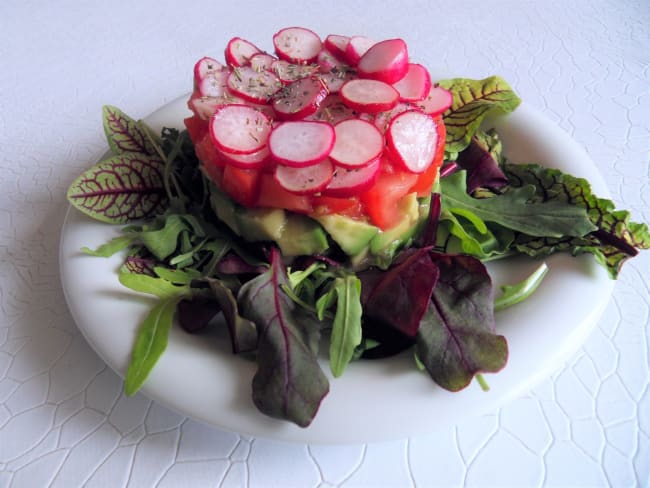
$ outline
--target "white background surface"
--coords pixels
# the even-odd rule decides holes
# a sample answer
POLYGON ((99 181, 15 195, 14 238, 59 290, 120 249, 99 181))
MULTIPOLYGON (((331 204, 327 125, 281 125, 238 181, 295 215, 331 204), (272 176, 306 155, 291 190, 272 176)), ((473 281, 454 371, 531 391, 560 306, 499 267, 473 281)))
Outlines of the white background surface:
POLYGON ((531 393, 490 414, 424 435, 387 443, 341 446, 286 444, 217 431, 167 410, 141 396, 125 399, 120 380, 87 345, 69 315, 59 284, 57 255, 60 228, 66 208, 65 191, 74 177, 100 157, 105 149, 100 116, 101 105, 111 103, 140 118, 190 89, 192 64, 203 55, 220 56, 227 39, 238 34, 268 49, 274 31, 288 25, 305 25, 321 33, 360 33, 376 38, 403 36, 416 60, 458 76, 479 77, 500 73, 526 101, 542 110, 584 146, 606 178, 617 205, 631 210, 636 220, 649 222, 650 102, 650 5, 645 1, 490 1, 486 2, 380 2, 193 2, 193 8, 167 2, 2 2, 0 16, 0 487, 39 486, 460 486, 649 486, 650 474, 649 252, 626 264, 603 318, 580 352, 531 393))

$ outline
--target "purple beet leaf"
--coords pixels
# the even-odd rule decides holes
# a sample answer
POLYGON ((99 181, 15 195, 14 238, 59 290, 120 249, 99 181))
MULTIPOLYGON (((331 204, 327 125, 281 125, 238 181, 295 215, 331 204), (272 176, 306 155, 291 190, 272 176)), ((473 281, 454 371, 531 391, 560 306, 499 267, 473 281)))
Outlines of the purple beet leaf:
POLYGON ((272 417, 289 420, 304 428, 309 425, 318 411, 321 402, 329 390, 329 383, 318 363, 314 337, 320 333, 319 329, 311 320, 304 320, 295 304, 281 288, 290 285, 278 250, 272 249, 270 259, 271 266, 268 271, 243 285, 238 295, 238 300, 242 315, 255 322, 259 333, 257 357, 258 369, 253 379, 253 401, 260 411, 272 417))
POLYGON ((78 177, 70 186, 67 195, 68 200, 73 206, 96 220, 113 224, 122 224, 152 216, 164 210, 167 200, 163 179, 163 163, 158 159, 135 153, 126 153, 112 157, 97 164, 78 177))
POLYGON ((219 313, 221 309, 218 303, 200 296, 195 296, 189 299, 184 299, 179 302, 177 306, 177 318, 182 329, 189 333, 195 333, 203 330, 214 317, 219 313))
POLYGON ((493 307, 493 292, 491 280, 484 266, 478 259, 468 256, 431 253, 431 258, 439 270, 440 276, 432 295, 427 311, 422 321, 417 335, 416 348, 417 355, 435 382, 440 386, 451 391, 457 391, 466 387, 477 373, 486 372, 496 372, 503 368, 507 362, 508 350, 506 339, 502 336, 496 334, 493 307))
POLYGON ((374 269, 360 272, 358 276, 362 284, 362 292, 361 301, 366 318, 389 325, 408 337, 415 337, 421 320, 427 308, 432 291, 438 278, 438 269, 432 262, 430 258, 430 250, 426 248, 417 249, 413 248, 402 253, 393 265, 385 271, 374 269))
POLYGON ((472 139, 469 145, 466 149, 459 153, 457 162, 461 168, 467 170, 467 191, 471 194, 480 188, 492 190, 498 190, 507 185, 508 179, 500 167, 498 159, 500 155, 500 143, 497 139, 493 139, 491 133, 483 133, 479 132, 472 139))
POLYGON ((103 107, 103 119, 104 131, 111 151, 116 155, 126 153, 138 153, 144 155, 154 156, 159 157, 154 147, 146 133, 146 129, 141 122, 136 121, 124 113, 116 107, 107 105, 103 107))

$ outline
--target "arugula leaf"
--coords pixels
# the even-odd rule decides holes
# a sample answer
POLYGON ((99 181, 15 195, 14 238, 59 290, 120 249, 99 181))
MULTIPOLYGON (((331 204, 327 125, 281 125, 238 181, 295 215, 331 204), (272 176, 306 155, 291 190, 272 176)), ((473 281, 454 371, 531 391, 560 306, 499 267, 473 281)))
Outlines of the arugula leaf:
POLYGON ((330 339, 329 358, 330 369, 335 377, 340 377, 354 356, 356 347, 360 345, 362 338, 362 330, 361 323, 362 309, 360 301, 361 282, 356 276, 349 274, 344 277, 339 277, 334 282, 333 289, 336 294, 336 311, 330 339))
POLYGON ((157 156, 158 154, 146 133, 148 128, 141 122, 136 121, 114 106, 107 105, 103 107, 103 125, 108 144, 112 152, 116 155, 126 153, 137 153, 150 156, 157 156))
POLYGON ((168 337, 173 321, 177 304, 182 299, 182 295, 174 295, 163 299, 154 306, 141 325, 136 338, 125 380, 125 392, 127 396, 133 395, 141 388, 155 365, 167 347, 168 337))
POLYGON ((534 200, 536 190, 534 185, 523 185, 519 187, 512 187, 506 192, 490 198, 477 199, 468 195, 466 185, 466 171, 460 171, 441 180, 441 188, 443 208, 453 213, 455 209, 461 210, 461 215, 469 211, 485 222, 492 222, 509 229, 529 235, 548 237, 582 236, 592 231, 596 228, 589 219, 586 210, 578 206, 568 204, 564 201, 551 199, 542 202, 534 200))
POLYGON ((133 234, 129 235, 119 236, 112 239, 107 243, 101 245, 96 249, 94 250, 84 246, 81 250, 86 254, 98 257, 108 257, 112 256, 118 252, 131 246, 136 240, 137 236, 133 234))
POLYGON ((189 285, 177 285, 165 279, 142 274, 127 272, 122 272, 118 275, 120 284, 132 290, 156 296, 162 299, 164 299, 179 295, 190 295, 191 293, 189 285))
POLYGON ((502 295, 495 300, 494 305, 494 310, 499 311, 521 302, 530 296, 538 287, 548 271, 547 263, 542 263, 533 273, 520 282, 513 285, 501 285, 502 295))
POLYGON ((496 372, 503 368, 507 362, 508 352, 506 338, 495 333, 495 324, 493 312, 493 294, 491 280, 483 264, 477 259, 470 256, 450 255, 431 253, 431 258, 439 271, 439 278, 430 300, 428 308, 417 333, 416 344, 416 352, 417 356, 435 382, 440 386, 451 391, 458 391, 467 386, 476 374, 482 372, 496 372))
POLYGON ((319 327, 300 316, 301 310, 296 308, 295 304, 281 289, 290 285, 278 250, 273 248, 270 259, 271 267, 267 272, 245 283, 239 291, 237 299, 242 315, 256 323, 258 330, 258 369, 253 379, 253 401, 260 411, 272 417, 289 420, 304 428, 311 423, 323 399, 329 391, 329 383, 319 365, 317 358, 319 327))
POLYGON ((482 80, 475 80, 463 78, 457 78, 440 81, 440 86, 451 91, 453 98, 452 106, 442 116, 447 130, 445 151, 450 153, 459 152, 467 147, 485 117, 504 114, 511 112, 520 104, 521 100, 504 80, 496 75, 482 80))
POLYGON ((111 224, 122 224, 137 220, 151 217, 163 211, 167 203, 162 174, 163 164, 159 159, 138 153, 123 153, 100 162, 77 177, 70 186, 67 193, 67 199, 74 207, 94 219, 111 224))

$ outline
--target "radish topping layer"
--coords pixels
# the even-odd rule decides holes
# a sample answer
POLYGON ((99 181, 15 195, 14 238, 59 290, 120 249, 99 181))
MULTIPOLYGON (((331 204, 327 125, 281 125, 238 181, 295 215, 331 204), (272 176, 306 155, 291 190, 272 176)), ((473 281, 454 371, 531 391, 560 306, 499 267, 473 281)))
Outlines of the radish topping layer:
POLYGON ((335 139, 335 132, 333 126, 327 122, 309 121, 284 122, 275 127, 269 136, 269 148, 274 159, 278 162, 288 166, 303 167, 317 164, 329 155, 334 145, 335 139))
POLYGON ((389 126, 386 134, 388 146, 405 169, 414 173, 420 173, 426 170, 433 160, 437 145, 437 131, 436 122, 428 115, 415 110, 409 110, 394 117, 389 126))
POLYGON ((273 41, 276 53, 280 58, 293 63, 309 63, 315 61, 322 46, 321 38, 311 30, 300 27, 291 27, 280 30, 273 37, 273 41))
POLYGON ((249 154, 260 150, 266 145, 271 131, 271 120, 261 112, 247 105, 232 104, 223 106, 217 110, 210 120, 210 131, 214 144, 222 151, 234 154, 249 154))
POLYGON ((351 169, 366 165, 376 159, 381 155, 384 144, 384 139, 382 134, 372 123, 358 119, 349 119, 338 123, 335 127, 335 132, 336 138, 334 146, 330 154, 330 158, 340 166, 351 169))

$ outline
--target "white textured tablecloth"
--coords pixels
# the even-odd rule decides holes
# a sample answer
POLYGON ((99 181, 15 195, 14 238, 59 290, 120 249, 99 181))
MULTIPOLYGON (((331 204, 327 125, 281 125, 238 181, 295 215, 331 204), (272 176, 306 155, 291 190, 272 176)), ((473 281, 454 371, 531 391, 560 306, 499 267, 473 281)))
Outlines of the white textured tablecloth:
POLYGON ((226 40, 238 34, 270 49, 271 34, 286 25, 305 25, 320 33, 364 34, 374 38, 404 37, 422 62, 455 75, 480 78, 500 73, 526 101, 542 110, 584 146, 605 177, 618 206, 631 210, 636 221, 650 222, 650 4, 647 0, 439 1, 183 2, 158 1, 48 2, 4 0, 0 10, 0 487, 82 486, 302 486, 650 486, 650 355, 649 319, 650 253, 644 253, 625 266, 607 310, 585 345, 566 365, 528 394, 494 412, 422 436, 379 444, 336 446, 288 444, 222 432, 171 412, 142 396, 124 397, 121 381, 87 345, 68 312, 60 284, 57 258, 59 234, 66 209, 65 192, 73 178, 99 158, 105 149, 100 116, 101 105, 111 103, 135 117, 142 117, 190 89, 192 64, 203 55, 220 56, 226 40))

